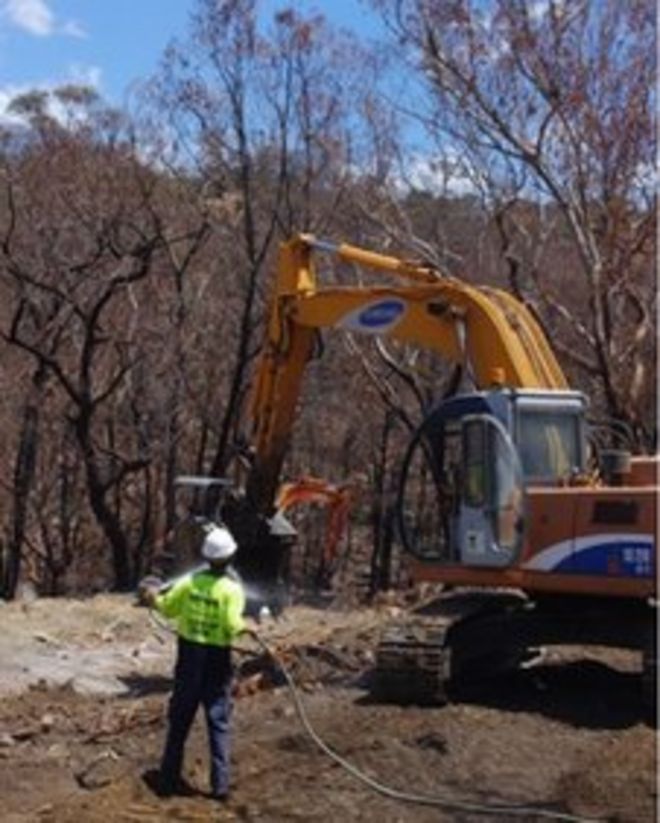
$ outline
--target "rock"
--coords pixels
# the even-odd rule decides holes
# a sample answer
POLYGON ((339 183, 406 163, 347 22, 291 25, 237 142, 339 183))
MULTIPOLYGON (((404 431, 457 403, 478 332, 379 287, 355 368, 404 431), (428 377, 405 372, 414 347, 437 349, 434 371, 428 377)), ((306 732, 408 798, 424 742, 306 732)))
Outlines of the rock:
POLYGON ((422 749, 427 750, 435 751, 441 754, 447 754, 448 748, 447 740, 440 734, 433 732, 428 732, 417 737, 414 741, 415 745, 422 749))
POLYGON ((114 751, 108 750, 90 764, 86 765, 75 774, 76 780, 81 787, 90 790, 101 788, 117 780, 121 775, 122 768, 119 758, 114 751))
POLYGON ((8 748, 13 747, 16 743, 16 739, 10 734, 6 732, 2 732, 0 735, 0 748, 8 748))
POLYGON ((55 719, 54 715, 50 713, 45 713, 42 717, 40 721, 40 727, 43 732, 49 732, 55 723, 55 719))
POLYGON ((36 587, 32 582, 27 581, 20 584, 15 597, 24 604, 28 606, 33 603, 38 599, 38 593, 36 587))
POLYGON ((112 642, 116 640, 116 635, 126 629, 130 628, 130 624, 125 618, 117 618, 108 625, 105 628, 100 635, 101 640, 106 643, 112 642))
MULTIPOLYGON (((299 732, 280 737, 276 744, 279 750, 303 753, 311 752, 314 747, 313 743, 306 734, 299 732)), ((316 781, 316 775, 312 778, 316 781)))
POLYGON ((49 645, 60 646, 61 644, 58 640, 52 637, 44 632, 38 632, 33 635, 33 639, 39 642, 49 645))
POLYGON ((253 820, 257 820, 261 817, 260 812, 258 807, 247 804, 242 804, 237 807, 236 811, 238 815, 239 819, 247 820, 248 821, 253 820))
POLYGON ((278 718, 282 718, 289 719, 295 716, 296 713, 294 708, 289 704, 285 705, 276 707, 273 711, 274 716, 278 718))
POLYGON ((46 753, 48 757, 62 761, 66 758, 68 754, 68 750, 66 746, 62 743, 55 743, 46 748, 46 753))
POLYGON ((116 696, 128 694, 130 690, 129 687, 118 678, 108 675, 102 676, 87 675, 73 678, 71 685, 74 691, 79 694, 84 695, 91 695, 116 696))
POLYGON ((35 728, 27 727, 14 732, 12 736, 15 740, 20 741, 30 740, 37 735, 37 729, 35 728))
POLYGON ((395 618, 400 616, 404 612, 400 607, 396 606, 388 606, 385 610, 386 615, 391 618, 395 618))

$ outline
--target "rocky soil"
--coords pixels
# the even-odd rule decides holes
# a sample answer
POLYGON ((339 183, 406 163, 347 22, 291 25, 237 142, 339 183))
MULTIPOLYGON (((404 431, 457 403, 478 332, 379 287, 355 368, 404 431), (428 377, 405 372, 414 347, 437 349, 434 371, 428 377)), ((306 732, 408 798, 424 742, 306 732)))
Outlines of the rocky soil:
POLYGON ((279 670, 247 641, 235 654, 238 672, 235 708, 234 788, 228 805, 219 807, 207 797, 207 750, 202 717, 197 719, 187 750, 186 773, 193 795, 163 800, 154 795, 153 778, 163 740, 174 639, 127 597, 105 595, 83 600, 45 600, 0 605, 0 793, 3 821, 155 821, 159 820, 334 821, 402 821, 543 820, 543 810, 582 818, 642 822, 656 819, 656 732, 642 711, 636 655, 618 650, 558 648, 537 665, 455 695, 448 705, 436 708, 372 703, 365 686, 379 629, 395 610, 390 606, 346 611, 295 605, 279 620, 263 625, 263 635, 294 675, 308 718, 322 739, 348 761, 373 778, 401 791, 432 795, 454 804, 521 804, 520 811, 485 815, 462 807, 410 805, 376 793, 323 753, 305 732, 279 670))

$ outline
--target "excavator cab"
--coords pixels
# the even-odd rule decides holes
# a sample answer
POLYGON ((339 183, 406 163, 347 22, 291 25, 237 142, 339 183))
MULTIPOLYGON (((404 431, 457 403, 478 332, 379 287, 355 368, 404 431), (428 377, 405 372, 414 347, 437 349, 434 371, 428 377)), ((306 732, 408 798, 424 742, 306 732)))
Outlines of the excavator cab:
POLYGON ((529 485, 558 485, 584 470, 586 457, 584 423, 584 398, 577 392, 518 391, 499 389, 455 397, 442 403, 430 413, 413 438, 403 465, 398 508, 400 532, 404 548, 419 559, 435 563, 478 567, 505 568, 515 564, 520 554, 525 533, 526 489, 529 485))

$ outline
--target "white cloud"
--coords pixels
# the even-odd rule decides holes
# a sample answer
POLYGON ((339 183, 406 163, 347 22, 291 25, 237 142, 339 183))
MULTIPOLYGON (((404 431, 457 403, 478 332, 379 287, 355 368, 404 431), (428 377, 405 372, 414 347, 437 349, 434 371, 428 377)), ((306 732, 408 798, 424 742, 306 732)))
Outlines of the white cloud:
POLYGON ((5 0, 5 12, 12 23, 18 27, 37 36, 49 36, 54 33, 55 19, 45 0, 5 0))
POLYGON ((102 71, 101 67, 94 65, 89 65, 74 63, 67 68, 67 81, 75 84, 86 86, 99 90, 102 84, 102 71))
POLYGON ((58 30, 62 34, 76 38, 83 39, 87 37, 87 32, 80 22, 73 20, 69 20, 60 26, 58 30))
POLYGON ((35 36, 42 37, 48 37, 58 34, 81 38, 86 36, 86 32, 80 23, 74 20, 70 20, 60 24, 56 20, 55 15, 48 4, 47 0, 0 0, 0 10, 3 14, 14 26, 35 36))
POLYGON ((472 169, 470 169, 466 161, 455 150, 446 150, 444 154, 430 154, 419 153, 409 157, 394 180, 395 186, 401 190, 408 191, 415 189, 423 190, 438 196, 453 196, 457 197, 476 193, 477 187, 472 169))
MULTIPOLYGON (((9 109, 11 102, 16 98, 31 92, 44 92, 49 95, 54 86, 33 86, 8 86, 0 88, 0 127, 16 128, 25 127, 27 123, 26 117, 9 109)), ((63 124, 66 120, 66 111, 61 102, 52 96, 49 96, 45 110, 47 114, 55 120, 63 124)))
MULTIPOLYGON (((551 13, 560 18, 565 17, 569 9, 569 4, 564 0, 557 0, 553 3, 548 0, 532 0, 528 7, 528 14, 531 20, 536 23, 541 22, 550 16, 551 13)), ((583 2, 575 3, 574 1, 572 11, 577 7, 583 6, 583 2)))
POLYGON ((13 99, 29 92, 35 91, 49 93, 47 112, 50 116, 62 123, 66 123, 67 115, 65 107, 50 93, 59 87, 70 84, 86 86, 99 90, 101 85, 101 70, 98 66, 90 65, 73 64, 68 68, 66 76, 60 80, 51 80, 28 84, 14 85, 8 85, 0 87, 0 126, 16 126, 25 125, 25 118, 8 110, 13 99))
POLYGON ((11 86, 0 87, 0 126, 20 125, 24 122, 22 118, 8 111, 9 105, 13 99, 19 95, 28 91, 28 89, 9 85, 11 86))

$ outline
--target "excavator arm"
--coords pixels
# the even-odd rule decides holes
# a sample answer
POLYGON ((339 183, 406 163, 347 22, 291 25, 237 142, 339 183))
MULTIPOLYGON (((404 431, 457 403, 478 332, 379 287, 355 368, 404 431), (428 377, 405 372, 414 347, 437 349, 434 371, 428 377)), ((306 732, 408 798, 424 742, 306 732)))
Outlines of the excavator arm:
POLYGON ((268 513, 272 507, 296 412, 304 370, 312 354, 316 332, 321 329, 332 328, 386 337, 432 350, 448 360, 464 364, 478 389, 498 385, 520 388, 567 389, 567 381, 537 321, 524 305, 503 290, 473 286, 424 266, 345 244, 334 244, 306 235, 299 235, 281 245, 275 286, 270 308, 266 341, 258 364, 249 413, 252 429, 247 438, 255 450, 245 492, 255 511, 268 513), (315 252, 329 253, 342 261, 388 275, 395 283, 391 285, 324 287, 318 283, 314 258, 315 252))
POLYGON ((322 570, 327 573, 331 571, 337 559, 337 550, 340 540, 346 529, 349 512, 357 493, 356 487, 349 484, 336 485, 317 477, 304 476, 295 481, 287 482, 280 485, 275 503, 277 511, 284 514, 293 507, 300 504, 318 504, 327 508, 325 535, 322 558, 322 570))

